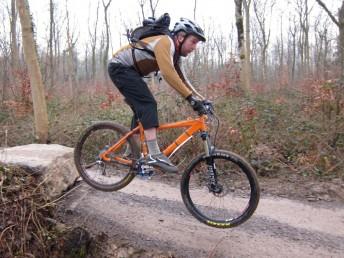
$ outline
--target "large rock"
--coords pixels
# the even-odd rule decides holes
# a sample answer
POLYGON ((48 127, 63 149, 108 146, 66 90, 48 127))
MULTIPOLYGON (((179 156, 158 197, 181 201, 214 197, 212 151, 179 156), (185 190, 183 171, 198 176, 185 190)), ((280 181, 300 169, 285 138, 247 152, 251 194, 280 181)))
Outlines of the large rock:
POLYGON ((9 165, 14 165, 22 167, 30 173, 34 173, 41 177, 45 185, 47 197, 51 199, 61 195, 63 191, 73 184, 78 177, 78 173, 75 167, 73 159, 73 149, 65 146, 54 144, 46 145, 48 144, 32 144, 28 145, 20 146, 0 149, 0 162, 9 165))

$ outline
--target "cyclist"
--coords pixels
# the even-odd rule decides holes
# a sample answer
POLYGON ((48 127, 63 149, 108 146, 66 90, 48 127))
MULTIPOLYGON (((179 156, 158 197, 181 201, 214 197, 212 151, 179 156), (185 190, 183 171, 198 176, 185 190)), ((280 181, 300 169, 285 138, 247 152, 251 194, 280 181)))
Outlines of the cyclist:
MULTIPOLYGON (((175 173, 179 170, 171 162, 160 150, 157 140, 156 129, 159 126, 157 108, 157 103, 142 77, 152 72, 160 70, 162 76, 171 87, 172 87, 190 103, 194 110, 201 111, 203 108, 202 100, 204 99, 194 88, 185 76, 181 67, 181 62, 180 57, 185 57, 196 49, 197 42, 206 42, 203 30, 194 22, 185 18, 181 18, 175 25, 170 35, 162 35, 154 36, 142 39, 145 50, 133 48, 130 44, 118 50, 113 56, 109 63, 108 70, 111 79, 124 97, 126 101, 132 109, 134 113, 133 121, 140 121, 143 127, 149 154, 147 155, 146 162, 149 165, 158 167, 167 172, 175 173), (148 49, 155 54, 150 54, 146 49, 148 49)), ((136 126, 132 121, 132 129, 136 126)))

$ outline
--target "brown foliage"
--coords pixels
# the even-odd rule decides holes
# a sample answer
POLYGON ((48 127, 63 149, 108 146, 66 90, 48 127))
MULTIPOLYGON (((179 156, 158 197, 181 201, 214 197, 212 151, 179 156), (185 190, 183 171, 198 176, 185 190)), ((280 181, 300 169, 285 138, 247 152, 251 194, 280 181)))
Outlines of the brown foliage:
POLYGON ((0 166, 0 257, 47 257, 45 249, 48 238, 48 231, 49 225, 46 218, 51 216, 51 206, 47 205, 47 201, 44 197, 43 190, 38 178, 20 168, 0 166))
POLYGON ((100 108, 103 109, 107 109, 111 107, 112 107, 113 104, 120 99, 121 99, 121 97, 119 93, 114 91, 108 90, 105 92, 106 100, 100 104, 100 108))
POLYGON ((32 107, 29 103, 25 102, 20 102, 12 100, 7 100, 9 101, 4 101, 4 107, 13 112, 15 118, 21 118, 25 116, 30 112, 32 112, 32 107))

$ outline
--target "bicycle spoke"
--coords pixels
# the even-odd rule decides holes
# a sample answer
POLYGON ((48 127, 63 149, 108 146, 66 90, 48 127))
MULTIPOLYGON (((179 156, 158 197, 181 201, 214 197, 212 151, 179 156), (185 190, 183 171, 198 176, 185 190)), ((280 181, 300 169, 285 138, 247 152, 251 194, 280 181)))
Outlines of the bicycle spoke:
POLYGON ((251 216, 258 203, 259 192, 256 185, 252 190, 251 183, 258 184, 254 179, 254 171, 248 170, 245 172, 241 166, 229 158, 228 154, 221 156, 214 156, 214 161, 216 169, 216 180, 213 180, 212 171, 208 171, 208 166, 205 159, 198 159, 189 169, 183 177, 182 188, 183 199, 190 212, 203 222, 209 225, 219 227, 231 227, 233 222, 235 225, 242 222, 251 216))
POLYGON ((111 123, 104 122, 102 123, 96 124, 87 129, 79 141, 76 148, 75 155, 75 162, 79 172, 85 181, 99 190, 108 191, 116 190, 123 187, 131 181, 135 175, 131 170, 130 160, 125 152, 131 150, 132 156, 137 154, 137 147, 128 141, 106 155, 110 161, 105 160, 101 160, 102 155, 101 154, 115 144, 128 132, 124 127, 111 123), (120 157, 119 161, 115 160, 120 157), (129 162, 124 162, 126 160, 129 162))

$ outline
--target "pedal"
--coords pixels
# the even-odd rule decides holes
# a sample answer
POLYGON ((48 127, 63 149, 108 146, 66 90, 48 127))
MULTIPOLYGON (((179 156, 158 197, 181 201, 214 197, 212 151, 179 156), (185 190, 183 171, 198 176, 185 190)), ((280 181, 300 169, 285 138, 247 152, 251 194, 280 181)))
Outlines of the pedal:
POLYGON ((143 179, 147 179, 150 180, 154 174, 155 171, 153 167, 145 164, 141 164, 138 168, 137 174, 143 179))

